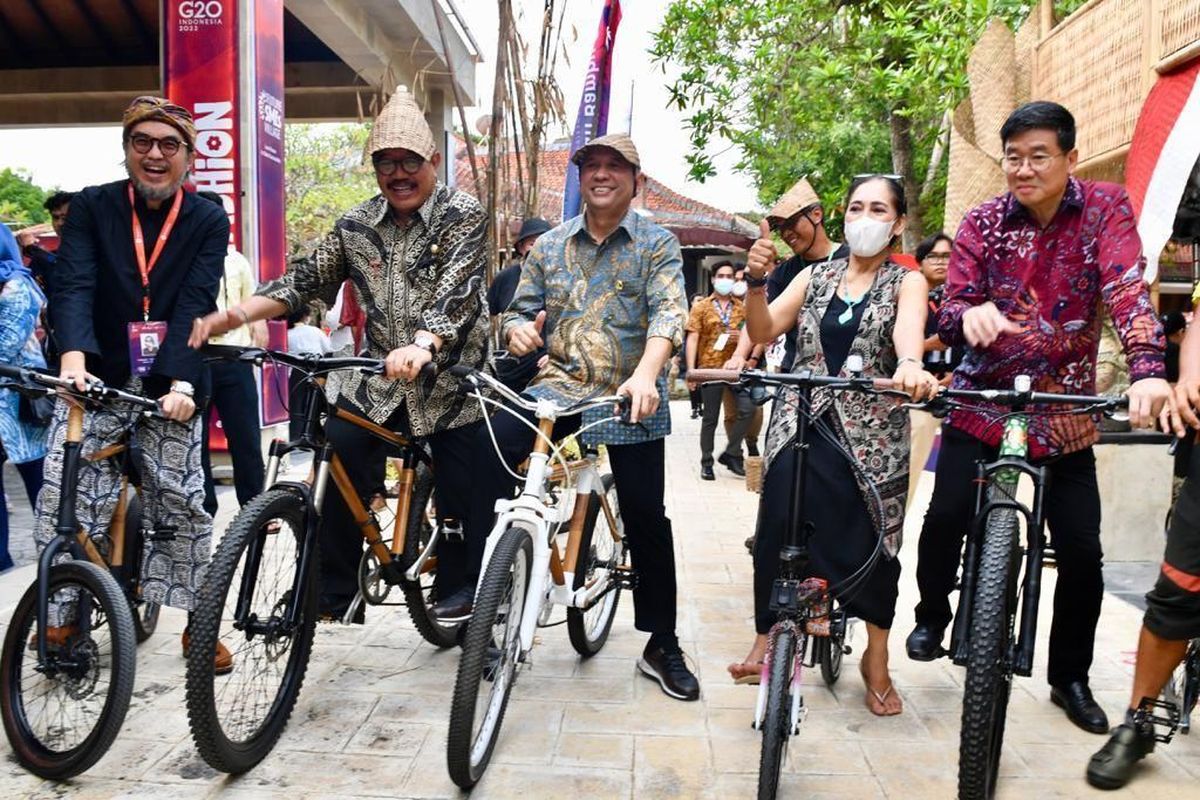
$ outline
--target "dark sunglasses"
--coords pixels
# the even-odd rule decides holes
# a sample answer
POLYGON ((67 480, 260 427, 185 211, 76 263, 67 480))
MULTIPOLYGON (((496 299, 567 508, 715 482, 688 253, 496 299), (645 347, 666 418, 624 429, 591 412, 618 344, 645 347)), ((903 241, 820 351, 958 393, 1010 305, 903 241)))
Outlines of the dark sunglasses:
POLYGON ((772 231, 779 232, 792 228, 800 219, 805 218, 812 212, 815 206, 811 206, 800 211, 785 219, 781 220, 774 218, 768 220, 769 227, 772 231))
POLYGON ((372 159, 376 173, 382 176, 391 176, 399 168, 408 175, 415 175, 425 163, 424 159, 418 156, 412 155, 398 160, 383 158, 372 159))
POLYGON ((183 141, 176 137, 168 137, 158 138, 139 133, 131 136, 129 141, 134 151, 140 154, 148 154, 156 144, 160 152, 164 157, 169 158, 175 155, 183 145, 183 141))

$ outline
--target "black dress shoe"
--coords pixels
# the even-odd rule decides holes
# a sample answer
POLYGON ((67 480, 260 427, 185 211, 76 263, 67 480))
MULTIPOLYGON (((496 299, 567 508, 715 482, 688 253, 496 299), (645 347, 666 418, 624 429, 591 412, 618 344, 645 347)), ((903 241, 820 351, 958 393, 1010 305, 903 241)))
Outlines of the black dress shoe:
POLYGON ((1095 701, 1088 685, 1082 681, 1075 681, 1062 688, 1051 687, 1051 699, 1054 704, 1065 709, 1070 720, 1083 730, 1098 734, 1106 734, 1109 729, 1108 719, 1104 711, 1095 701))
POLYGON ((473 610, 474 587, 467 586, 457 591, 443 600, 440 600, 431 607, 431 614, 440 622, 447 623, 462 622, 469 618, 473 610))
POLYGON ((717 461, 737 476, 741 477, 745 477, 745 472, 743 460, 740 456, 732 456, 726 453, 722 453, 718 458, 717 461))
POLYGON ((646 649, 638 662, 638 669, 645 675, 657 681, 665 694, 677 699, 689 701, 697 700, 700 695, 700 687, 696 677, 687 667, 682 650, 677 647, 668 649, 663 648, 646 649))
POLYGON ((756 442, 747 442, 746 446, 747 448, 747 455, 753 457, 758 457, 760 454, 756 442))
POLYGON ((1130 779, 1138 761, 1154 750, 1155 742, 1152 730, 1141 729, 1129 720, 1113 730, 1111 737, 1101 750, 1094 754, 1089 761, 1086 775, 1088 783, 1097 788, 1110 790, 1123 787, 1130 779))
POLYGON ((714 481, 715 479, 715 474, 712 465, 702 465, 701 470, 701 480, 714 481))
POLYGON ((940 644, 944 634, 944 628, 936 628, 930 625, 918 623, 905 641, 908 658, 919 661, 933 661, 946 653, 940 644))

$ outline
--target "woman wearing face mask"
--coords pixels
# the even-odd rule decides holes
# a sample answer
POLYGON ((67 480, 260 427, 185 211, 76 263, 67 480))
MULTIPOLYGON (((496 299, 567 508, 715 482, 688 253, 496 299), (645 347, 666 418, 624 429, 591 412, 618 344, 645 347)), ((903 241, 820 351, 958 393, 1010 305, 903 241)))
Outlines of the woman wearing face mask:
MULTIPOLYGON (((713 293, 693 304, 686 328, 686 365, 689 373, 696 368, 720 368, 735 350, 744 317, 742 300, 732 296, 735 283, 733 263, 723 262, 713 266, 713 293)), ((729 388, 722 384, 700 385, 703 403, 703 415, 700 435, 702 480, 715 480, 713 453, 715 432, 722 407, 722 398, 729 388)), ((745 475, 741 447, 743 438, 753 415, 754 406, 748 397, 737 401, 737 415, 727 434, 727 447, 716 461, 737 476, 745 475)), ((689 379, 687 388, 694 389, 699 385, 689 379)))
MULTIPOLYGON (((884 176, 861 176, 852 183, 846 202, 845 234, 852 253, 848 259, 808 266, 769 307, 764 296, 765 277, 774 264, 775 249, 766 227, 748 257, 747 331, 754 342, 768 342, 798 322, 797 354, 792 372, 844 375, 848 355, 861 356, 865 376, 890 377, 915 399, 930 396, 937 390, 937 380, 921 367, 928 286, 922 274, 904 269, 889 258, 889 245, 904 231, 906 206, 901 184, 884 176)), ((898 555, 908 475, 908 416, 895 411, 895 398, 818 391, 813 396, 812 414, 816 422, 809 434, 805 515, 813 530, 809 543, 809 572, 828 580, 848 614, 865 621, 869 641, 860 665, 866 689, 865 704, 876 715, 900 714, 902 702, 892 685, 888 668, 887 640, 894 614, 900 571, 898 555)), ((766 634, 776 619, 767 606, 786 529, 795 468, 793 442, 797 432, 796 394, 784 393, 775 401, 766 449, 767 462, 754 551, 756 640, 745 660, 728 667, 733 678, 742 683, 756 683, 767 644, 766 634)))

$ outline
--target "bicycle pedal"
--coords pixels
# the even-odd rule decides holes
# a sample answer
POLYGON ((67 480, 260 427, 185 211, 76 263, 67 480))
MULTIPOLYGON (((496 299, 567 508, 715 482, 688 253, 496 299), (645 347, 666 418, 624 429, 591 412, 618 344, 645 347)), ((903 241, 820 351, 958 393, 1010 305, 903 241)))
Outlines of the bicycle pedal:
POLYGON ((176 537, 176 532, 179 530, 177 526, 170 526, 160 525, 155 528, 147 538, 151 541, 160 542, 165 542, 174 541, 176 537))
POLYGON ((465 538, 464 530, 461 522, 448 520, 441 523, 441 534, 444 541, 453 542, 463 542, 465 538))
POLYGON ((1057 569, 1058 564, 1055 551, 1049 547, 1043 550, 1042 563, 1045 568, 1057 569))
POLYGON ((1140 727, 1149 726, 1152 730, 1155 741, 1166 744, 1170 742, 1179 727, 1181 717, 1179 707, 1174 703, 1143 696, 1134 715, 1134 724, 1140 727), (1154 713, 1156 709, 1165 712, 1165 716, 1160 716, 1154 713), (1163 734, 1158 733, 1158 728, 1166 728, 1167 732, 1163 734))

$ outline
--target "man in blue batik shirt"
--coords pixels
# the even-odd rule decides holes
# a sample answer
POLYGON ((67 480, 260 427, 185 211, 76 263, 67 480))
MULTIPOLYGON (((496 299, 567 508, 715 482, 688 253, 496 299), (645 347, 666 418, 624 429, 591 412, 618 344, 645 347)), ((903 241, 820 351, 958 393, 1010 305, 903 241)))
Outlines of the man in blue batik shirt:
MULTIPOLYGON (((590 397, 622 393, 631 399, 630 423, 612 419, 583 433, 587 444, 605 444, 620 500, 621 515, 638 579, 634 594, 636 628, 651 634, 638 668, 676 699, 696 700, 700 685, 687 666, 676 636, 676 579, 671 526, 664 509, 664 439, 671 431, 664 366, 682 340, 686 306, 680 244, 670 233, 630 209, 639 184, 640 158, 628 135, 614 134, 592 140, 574 154, 587 211, 541 236, 527 257, 516 293, 500 326, 510 353, 520 356, 546 344, 549 360, 525 393, 566 406, 590 397), (555 333, 545 344, 540 333, 548 323, 555 333)), ((509 467, 519 464, 532 450, 534 431, 507 413, 493 418, 497 442, 509 467)), ((481 515, 491 515, 496 498, 511 496, 515 483, 498 458, 481 455, 478 477, 481 515)), ((439 617, 459 615, 470 609, 472 586, 434 608, 439 617)), ((556 424, 556 438, 602 418, 609 411, 599 408, 556 424)), ((495 453, 487 432, 480 439, 480 453, 495 453)), ((476 566, 482 560, 483 542, 472 543, 476 566)))

